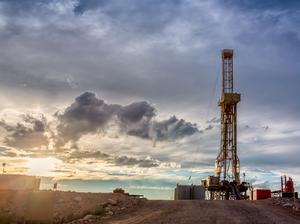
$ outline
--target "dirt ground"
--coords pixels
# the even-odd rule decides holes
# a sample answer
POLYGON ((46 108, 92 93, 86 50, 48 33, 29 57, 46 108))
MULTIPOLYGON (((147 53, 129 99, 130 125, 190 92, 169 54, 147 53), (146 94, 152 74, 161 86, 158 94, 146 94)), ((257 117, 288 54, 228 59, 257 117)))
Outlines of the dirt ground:
POLYGON ((255 201, 198 201, 150 200, 121 194, 105 193, 88 193, 49 191, 30 192, 16 191, 0 191, 0 224, 11 224, 24 223, 23 220, 37 220, 35 215, 44 216, 43 210, 49 211, 49 218, 51 215, 51 223, 56 224, 158 224, 196 224, 200 223, 211 224, 235 224, 239 223, 246 224, 295 224, 300 223, 300 202, 296 210, 292 208, 291 201, 275 198, 265 200, 255 201), (47 199, 45 202, 32 202, 33 199, 43 199, 47 199), (29 215, 33 208, 33 218, 29 215), (49 201, 47 196, 51 196, 53 200, 49 201), (288 207, 282 205, 289 205, 288 207))
POLYGON ((300 223, 300 215, 295 213, 288 209, 273 205, 270 200, 258 201, 168 201, 150 200, 145 202, 143 206, 131 212, 110 218, 101 222, 107 224, 176 224, 202 223, 209 224, 222 224, 220 223, 233 224, 239 223, 248 224, 283 224, 281 223, 290 224, 295 224, 300 223))
MULTIPOLYGON (((85 193, 73 192, 51 191, 38 191, 34 192, 26 191, 8 191, 0 191, 0 224, 9 224, 22 223, 26 220, 53 220, 47 222, 56 224, 67 223, 75 220, 79 220, 83 218, 87 215, 91 215, 100 218, 107 216, 117 215, 123 211, 136 208, 140 202, 145 201, 135 197, 130 197, 122 194, 106 193, 85 193)), ((82 220, 78 223, 98 223, 95 219, 90 222, 85 220, 82 220)))

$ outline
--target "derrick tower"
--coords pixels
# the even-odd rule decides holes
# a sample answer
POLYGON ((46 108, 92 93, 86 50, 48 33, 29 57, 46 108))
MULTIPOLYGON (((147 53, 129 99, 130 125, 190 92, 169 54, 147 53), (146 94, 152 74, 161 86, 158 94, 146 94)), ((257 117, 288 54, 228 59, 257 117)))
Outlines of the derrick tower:
POLYGON ((239 159, 237 153, 237 105, 240 100, 240 93, 234 93, 233 83, 233 50, 229 49, 224 49, 221 54, 222 60, 222 89, 221 98, 219 104, 221 111, 221 136, 220 149, 219 153, 215 162, 215 175, 221 181, 235 182, 236 184, 240 184, 240 168, 239 159))

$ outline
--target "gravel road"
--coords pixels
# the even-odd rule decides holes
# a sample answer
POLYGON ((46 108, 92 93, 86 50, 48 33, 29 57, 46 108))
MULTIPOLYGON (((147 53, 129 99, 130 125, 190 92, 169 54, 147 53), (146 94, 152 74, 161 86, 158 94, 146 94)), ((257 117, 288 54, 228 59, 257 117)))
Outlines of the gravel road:
POLYGON ((280 224, 284 223, 287 224, 295 224, 300 223, 300 215, 294 213, 290 210, 282 207, 273 205, 269 200, 261 201, 168 201, 150 200, 145 202, 143 206, 131 212, 113 217, 100 223, 111 224, 180 224, 198 223, 213 224, 223 223, 230 224, 240 223, 247 224, 271 224, 269 223, 280 224))

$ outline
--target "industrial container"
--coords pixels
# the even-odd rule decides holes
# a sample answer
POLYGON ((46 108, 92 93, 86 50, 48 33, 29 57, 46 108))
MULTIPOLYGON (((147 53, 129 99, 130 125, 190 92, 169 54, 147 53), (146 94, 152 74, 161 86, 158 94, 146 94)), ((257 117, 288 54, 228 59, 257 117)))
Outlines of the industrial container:
POLYGON ((250 200, 260 200, 264 199, 271 198, 271 190, 269 189, 256 189, 252 191, 250 195, 250 200))
POLYGON ((190 200, 191 196, 190 193, 191 195, 191 188, 190 190, 191 186, 189 185, 177 185, 177 187, 175 189, 174 199, 177 200, 190 200))
POLYGON ((192 191, 193 189, 193 193, 192 196, 193 194, 192 200, 204 200, 205 198, 205 188, 203 186, 195 185, 194 184, 192 191))
POLYGON ((205 198, 205 189, 203 186, 195 185, 177 185, 175 189, 174 195, 174 199, 177 200, 204 200, 205 198))

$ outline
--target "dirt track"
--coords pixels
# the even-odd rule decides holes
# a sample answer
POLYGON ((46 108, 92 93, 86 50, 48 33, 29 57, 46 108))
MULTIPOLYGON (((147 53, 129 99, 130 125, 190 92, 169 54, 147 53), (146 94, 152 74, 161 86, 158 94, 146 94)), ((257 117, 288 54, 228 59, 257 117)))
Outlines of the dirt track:
POLYGON ((176 224, 203 223, 207 224, 218 223, 222 223, 233 224, 238 223, 249 224, 247 223, 264 224, 276 223, 295 224, 300 223, 300 216, 292 213, 292 211, 284 208, 272 205, 267 199, 266 201, 146 201, 144 205, 133 211, 107 220, 103 223, 118 224, 176 224))

